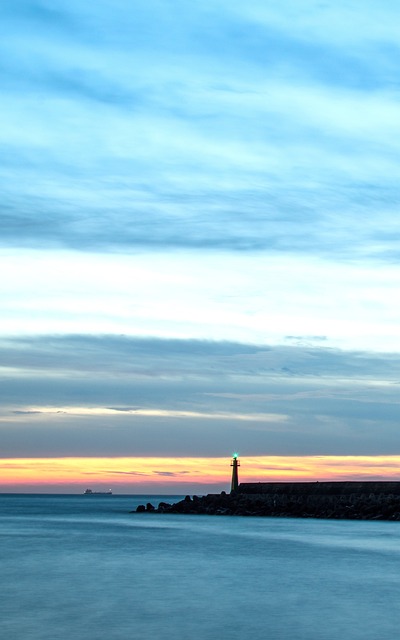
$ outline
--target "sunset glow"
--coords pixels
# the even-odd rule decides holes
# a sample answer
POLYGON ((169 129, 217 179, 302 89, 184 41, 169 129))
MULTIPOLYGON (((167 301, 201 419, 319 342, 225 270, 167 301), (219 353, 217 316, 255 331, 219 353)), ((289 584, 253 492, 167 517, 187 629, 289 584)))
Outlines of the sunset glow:
MULTIPOLYGON (((205 493, 212 489, 216 491, 225 490, 229 487, 230 475, 229 458, 163 458, 159 457, 79 458, 17 459, 3 459, 0 463, 1 482, 0 490, 14 492, 30 490, 43 491, 76 492, 87 487, 110 488, 116 493, 140 493, 144 491, 178 493, 183 491, 205 493)), ((363 480, 398 479, 400 471, 400 456, 274 456, 266 457, 244 457, 241 468, 240 481, 246 482, 268 481, 363 480)))

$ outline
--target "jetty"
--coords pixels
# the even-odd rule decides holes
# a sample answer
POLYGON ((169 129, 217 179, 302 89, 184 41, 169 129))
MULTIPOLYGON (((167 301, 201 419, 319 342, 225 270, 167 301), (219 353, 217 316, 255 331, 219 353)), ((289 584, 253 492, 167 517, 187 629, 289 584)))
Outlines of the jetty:
POLYGON ((138 507, 136 512, 171 513, 196 515, 242 516, 263 517, 312 518, 370 520, 389 520, 400 521, 400 482, 348 482, 277 483, 240 484, 236 492, 228 494, 224 492, 202 496, 188 496, 173 505, 161 501, 157 508, 149 503, 138 507))
POLYGON ((400 481, 354 481, 300 482, 272 482, 238 483, 238 457, 235 453, 231 461, 232 470, 231 493, 210 494, 203 496, 187 496, 182 500, 174 504, 162 502, 156 507, 150 503, 137 507, 136 512, 165 513, 173 514, 266 517, 309 518, 400 521, 400 481))

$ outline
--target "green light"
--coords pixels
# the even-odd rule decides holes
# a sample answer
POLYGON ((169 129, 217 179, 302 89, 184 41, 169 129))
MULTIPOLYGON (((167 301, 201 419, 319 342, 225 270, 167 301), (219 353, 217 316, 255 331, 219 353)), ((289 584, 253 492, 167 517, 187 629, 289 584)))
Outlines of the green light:
POLYGON ((237 459, 239 454, 238 453, 234 453, 233 456, 234 459, 237 459))

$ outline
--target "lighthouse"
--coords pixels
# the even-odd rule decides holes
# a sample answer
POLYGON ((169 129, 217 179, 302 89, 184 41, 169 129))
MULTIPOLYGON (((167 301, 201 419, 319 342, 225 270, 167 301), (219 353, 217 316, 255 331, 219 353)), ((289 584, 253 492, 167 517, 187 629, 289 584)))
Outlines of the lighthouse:
POLYGON ((237 491, 239 485, 238 474, 238 467, 240 466, 240 462, 238 458, 238 454, 234 452, 231 463, 232 471, 231 492, 237 491))

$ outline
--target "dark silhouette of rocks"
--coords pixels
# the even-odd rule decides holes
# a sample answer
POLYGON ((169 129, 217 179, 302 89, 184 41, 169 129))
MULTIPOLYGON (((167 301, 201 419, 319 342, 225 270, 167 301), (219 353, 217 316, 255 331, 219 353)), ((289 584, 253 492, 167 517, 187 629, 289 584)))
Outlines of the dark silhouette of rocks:
POLYGON ((136 512, 141 513, 141 512, 145 512, 146 510, 145 506, 143 505, 139 505, 136 510, 136 512))
POLYGON ((240 484, 238 491, 232 493, 210 494, 201 497, 195 496, 188 496, 173 505, 161 501, 157 508, 150 504, 137 506, 136 513, 142 512, 196 515, 213 515, 263 517, 286 517, 400 521, 400 482, 350 482, 269 483, 240 484))

